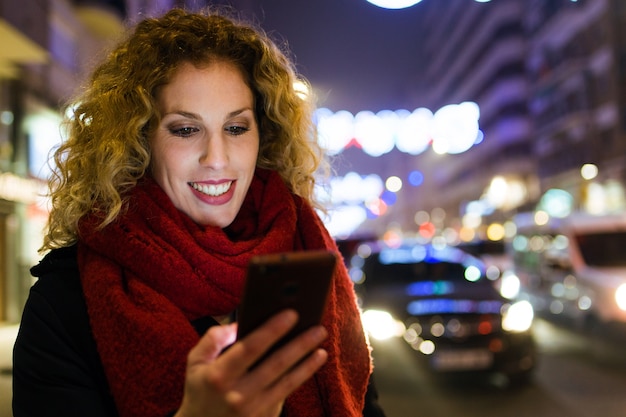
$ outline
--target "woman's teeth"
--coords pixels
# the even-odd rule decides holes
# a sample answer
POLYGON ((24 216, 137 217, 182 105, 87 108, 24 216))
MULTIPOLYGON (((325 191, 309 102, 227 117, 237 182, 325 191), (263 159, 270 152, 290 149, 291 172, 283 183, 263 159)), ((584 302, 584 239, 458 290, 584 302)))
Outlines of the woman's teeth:
POLYGON ((190 183, 191 186, 196 190, 204 194, 212 196, 218 196, 223 194, 227 192, 230 188, 232 184, 232 180, 228 182, 219 184, 206 184, 190 183))

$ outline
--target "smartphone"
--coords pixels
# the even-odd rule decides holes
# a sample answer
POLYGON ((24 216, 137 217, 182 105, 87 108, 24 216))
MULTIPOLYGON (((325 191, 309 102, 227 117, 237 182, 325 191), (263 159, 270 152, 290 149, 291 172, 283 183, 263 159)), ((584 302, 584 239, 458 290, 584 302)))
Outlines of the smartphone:
POLYGON ((309 328, 320 323, 325 307, 334 270, 338 261, 335 252, 323 250, 316 250, 254 256, 249 263, 242 301, 237 311, 238 339, 244 337, 277 313, 288 308, 298 311, 299 319, 295 327, 276 344, 268 354, 309 328))

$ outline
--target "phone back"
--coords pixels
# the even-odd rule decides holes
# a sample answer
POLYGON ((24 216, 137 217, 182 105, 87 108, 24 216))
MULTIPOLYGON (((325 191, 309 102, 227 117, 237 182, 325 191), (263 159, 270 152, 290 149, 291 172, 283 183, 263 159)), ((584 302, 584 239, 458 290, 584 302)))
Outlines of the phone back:
POLYGON ((272 316, 280 311, 290 308, 296 310, 299 315, 298 323, 277 345, 281 345, 301 332, 320 323, 327 300, 331 280, 337 261, 337 256, 331 251, 303 251, 256 256, 252 258, 249 265, 245 288, 241 304, 237 313, 238 327, 238 338, 244 337, 272 316))

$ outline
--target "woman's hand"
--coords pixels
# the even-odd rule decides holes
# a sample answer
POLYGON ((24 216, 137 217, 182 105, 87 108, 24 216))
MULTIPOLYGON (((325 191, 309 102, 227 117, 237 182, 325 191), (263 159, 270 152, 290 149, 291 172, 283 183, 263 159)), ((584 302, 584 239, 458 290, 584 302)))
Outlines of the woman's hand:
POLYGON ((211 327, 190 352, 188 356, 184 398, 176 417, 209 417, 216 416, 275 417, 279 415, 286 397, 315 373, 326 361, 327 353, 318 347, 327 334, 323 327, 317 326, 308 330, 249 370, 274 344, 294 326, 297 321, 297 313, 291 310, 287 310, 278 314, 245 338, 235 343, 236 335, 236 324, 211 327), (221 353, 223 349, 232 344, 225 352, 221 353))

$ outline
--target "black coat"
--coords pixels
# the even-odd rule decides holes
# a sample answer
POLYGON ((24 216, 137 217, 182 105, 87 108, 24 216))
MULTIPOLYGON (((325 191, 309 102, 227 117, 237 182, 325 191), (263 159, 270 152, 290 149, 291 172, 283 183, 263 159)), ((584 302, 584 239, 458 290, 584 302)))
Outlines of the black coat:
MULTIPOLYGON (((51 251, 38 265, 31 269, 32 275, 39 278, 32 287, 24 311, 13 354, 13 417, 46 417, 50 416, 77 417, 114 417, 118 416, 91 330, 85 302, 80 282, 76 258, 76 246, 51 251)), ((370 380, 364 412, 364 417, 385 417, 377 402, 377 394, 370 380)), ((211 317, 192 322, 199 334, 203 334, 210 326, 217 324, 211 317)))

